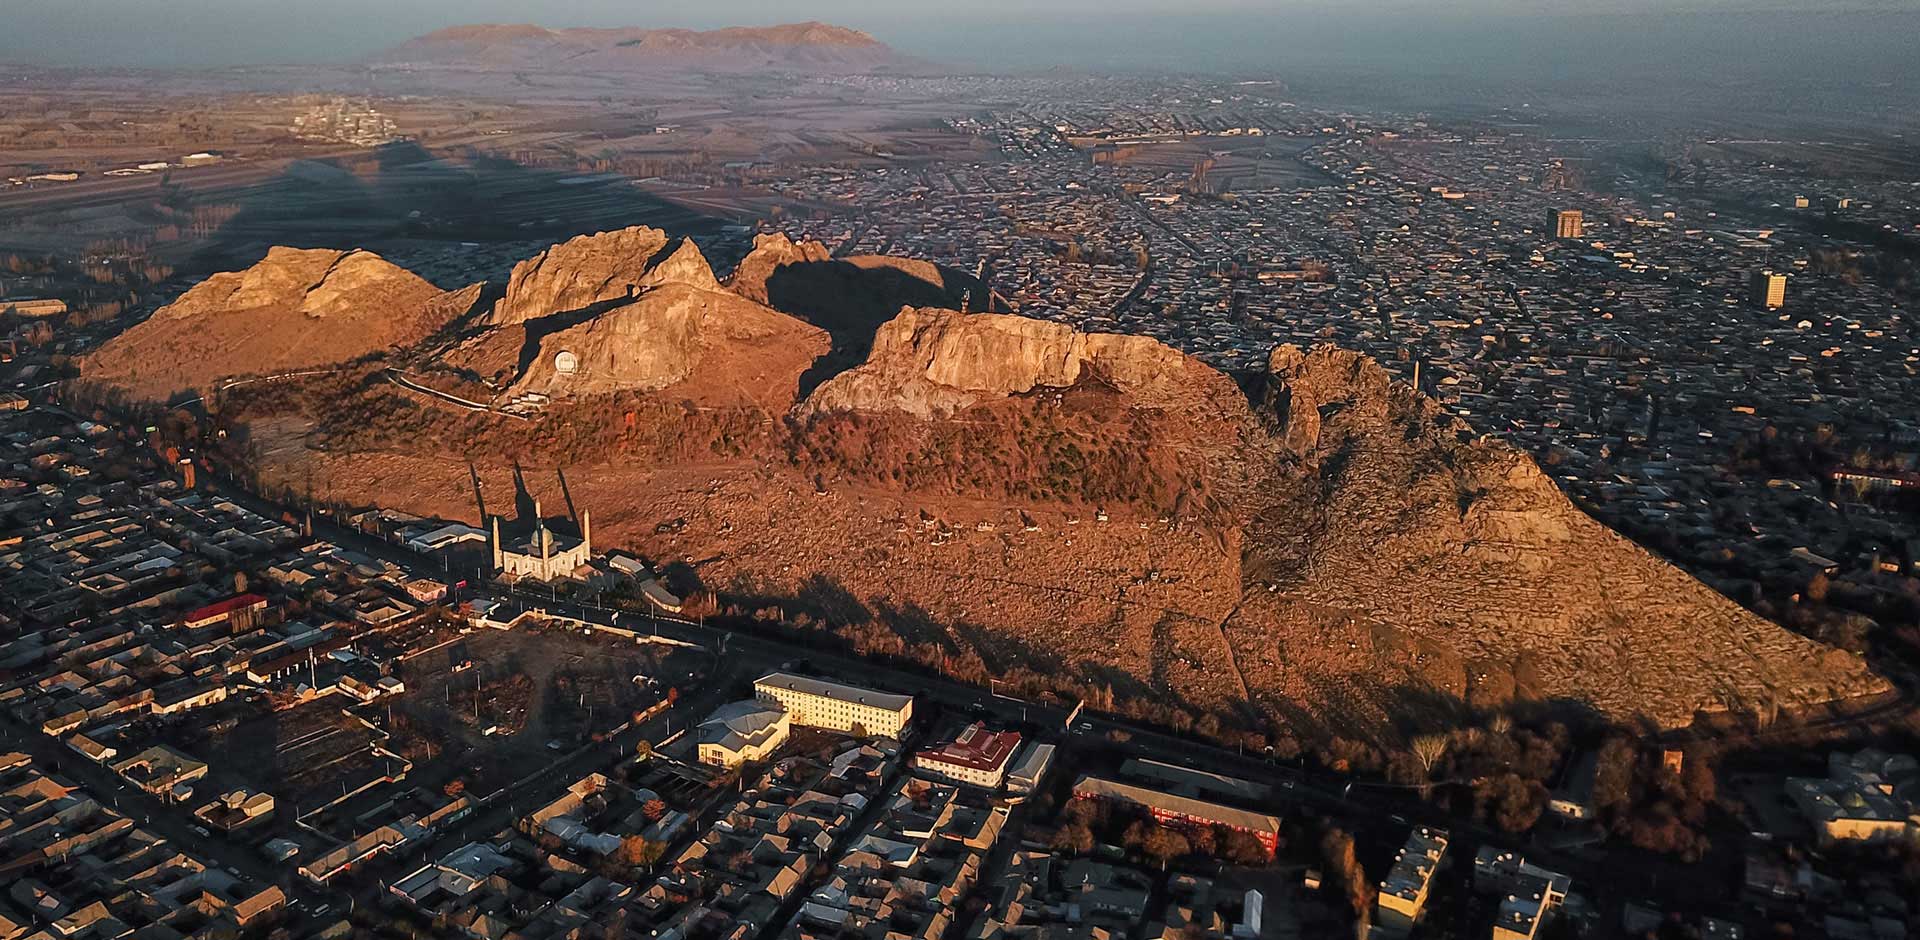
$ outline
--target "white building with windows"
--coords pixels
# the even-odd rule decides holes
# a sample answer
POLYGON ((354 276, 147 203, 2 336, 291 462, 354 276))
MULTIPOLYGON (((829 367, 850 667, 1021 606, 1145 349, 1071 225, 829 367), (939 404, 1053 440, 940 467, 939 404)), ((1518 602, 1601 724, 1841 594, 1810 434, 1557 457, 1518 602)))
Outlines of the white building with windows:
POLYGON ((569 577, 590 562, 592 557, 589 513, 583 509, 579 518, 580 537, 576 539, 556 534, 547 525, 541 513, 540 505, 536 500, 534 528, 526 539, 507 543, 502 541, 499 517, 491 519, 491 542, 494 571, 510 579, 526 578, 541 581, 553 581, 569 577))
POLYGON ((697 756, 700 763, 731 768, 746 763, 766 760, 787 740, 790 732, 790 717, 783 708, 756 699, 736 702, 720 706, 698 728, 697 756))
POLYGON ((788 673, 774 673, 755 681, 755 697, 761 701, 781 706, 788 712, 792 725, 871 735, 898 739, 912 718, 912 696, 887 693, 788 673))

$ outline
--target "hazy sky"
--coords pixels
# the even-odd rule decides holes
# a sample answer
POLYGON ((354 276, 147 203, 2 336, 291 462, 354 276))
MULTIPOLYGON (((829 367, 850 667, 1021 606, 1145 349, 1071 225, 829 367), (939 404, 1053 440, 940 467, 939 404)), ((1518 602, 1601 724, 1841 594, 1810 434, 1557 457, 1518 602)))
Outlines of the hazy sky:
MULTIPOLYGON (((866 30, 910 53, 946 62, 1000 68, 1060 64, 1174 67, 1231 61, 1257 63, 1265 51, 1392 59, 1401 48, 1469 60, 1498 49, 1480 44, 1514 30, 1553 39, 1566 19, 1603 47, 1637 35, 1634 28, 1592 27, 1595 13, 1642 21, 1646 41, 1672 46, 1666 27, 1647 25, 1677 11, 1790 10, 1841 43, 1851 34, 1870 46, 1891 45, 1885 20, 1817 22, 1831 11, 1869 9, 1899 12, 1901 24, 1920 11, 1920 0, 1342 0, 720 0, 302 0, 0 0, 0 61, 101 66, 218 66, 255 63, 348 61, 417 34, 448 25, 479 22, 535 22, 551 26, 679 26, 701 28, 819 19, 866 30)), ((1736 51, 1748 30, 1720 31, 1711 15, 1692 18, 1691 40, 1736 51)), ((1791 49, 1765 49, 1765 55, 1794 54, 1791 49)), ((1915 38, 1895 28, 1894 39, 1915 38)))

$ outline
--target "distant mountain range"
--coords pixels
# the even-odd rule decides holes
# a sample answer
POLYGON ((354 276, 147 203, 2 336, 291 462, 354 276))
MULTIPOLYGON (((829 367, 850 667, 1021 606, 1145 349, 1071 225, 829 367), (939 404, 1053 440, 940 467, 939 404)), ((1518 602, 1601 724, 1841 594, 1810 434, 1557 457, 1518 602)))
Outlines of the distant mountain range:
POLYGON ((417 37, 372 57, 373 64, 491 71, 536 69, 554 71, 632 72, 673 68, 715 72, 791 71, 798 72, 865 72, 908 68, 915 63, 866 33, 817 21, 761 27, 736 27, 704 31, 680 29, 613 28, 550 29, 534 25, 472 25, 451 27, 417 37))

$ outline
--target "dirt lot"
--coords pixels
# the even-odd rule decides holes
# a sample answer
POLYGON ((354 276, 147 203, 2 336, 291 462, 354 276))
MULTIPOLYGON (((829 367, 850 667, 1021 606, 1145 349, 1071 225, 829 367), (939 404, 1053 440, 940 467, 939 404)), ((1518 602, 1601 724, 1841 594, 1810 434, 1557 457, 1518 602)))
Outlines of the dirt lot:
POLYGON ((220 756, 217 767, 246 769, 231 780, 220 780, 221 790, 242 785, 274 793, 284 804, 303 812, 390 770, 391 759, 380 757, 372 748, 381 742, 381 732, 344 710, 347 700, 333 695, 284 711, 270 712, 245 720, 224 733, 214 734, 199 747, 204 753, 220 756))
POLYGON ((699 654, 624 643, 612 637, 587 637, 560 630, 479 631, 445 648, 410 660, 395 672, 407 684, 407 692, 391 700, 397 723, 414 735, 441 741, 434 753, 415 755, 414 782, 437 790, 453 779, 462 779, 470 791, 484 793, 520 777, 554 755, 553 742, 569 751, 593 732, 611 729, 676 685, 688 686, 693 669, 705 667, 699 654), (481 689, 480 721, 472 719, 473 689, 481 689), (635 675, 656 679, 657 687, 634 682, 635 675), (490 723, 502 726, 499 734, 482 734, 490 723), (469 660, 473 665, 457 673, 453 668, 469 660))

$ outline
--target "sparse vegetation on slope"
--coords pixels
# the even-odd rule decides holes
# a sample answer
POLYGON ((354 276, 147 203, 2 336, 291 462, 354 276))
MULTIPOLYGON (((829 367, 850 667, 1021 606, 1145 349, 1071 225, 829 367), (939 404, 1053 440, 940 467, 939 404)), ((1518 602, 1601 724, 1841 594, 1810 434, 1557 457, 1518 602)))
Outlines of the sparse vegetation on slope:
MULTIPOLYGON (((1363 356, 1333 348, 1282 348, 1247 388, 1150 339, 1089 334, 1022 318, 909 307, 878 327, 863 361, 842 368, 821 329, 721 287, 687 249, 645 232, 572 242, 522 266, 500 307, 513 315, 465 338, 445 359, 408 368, 482 389, 502 400, 521 393, 479 362, 499 360, 508 380, 532 377, 551 401, 525 420, 461 407, 391 382, 380 368, 283 386, 233 389, 216 404, 264 478, 289 487, 319 475, 326 499, 474 519, 488 492, 564 469, 567 499, 594 509, 597 537, 679 566, 676 586, 712 608, 978 681, 990 676, 1087 699, 1093 706, 1211 735, 1387 735, 1409 713, 1444 718, 1518 709, 1683 725, 1700 713, 1766 713, 1885 689, 1855 656, 1814 643, 1751 614, 1580 513, 1526 456, 1471 431, 1363 356), (685 334, 608 321, 667 296, 709 297, 685 334), (593 375, 528 368, 555 355, 554 336, 592 337, 597 327, 619 341, 603 350, 567 348, 593 375), (544 310, 545 293, 587 309, 544 310)), ((743 292, 825 259, 765 243, 760 266, 733 280, 743 292)), ((1534 809, 1537 788, 1519 779, 1477 796, 1491 817, 1520 821, 1534 809)))

